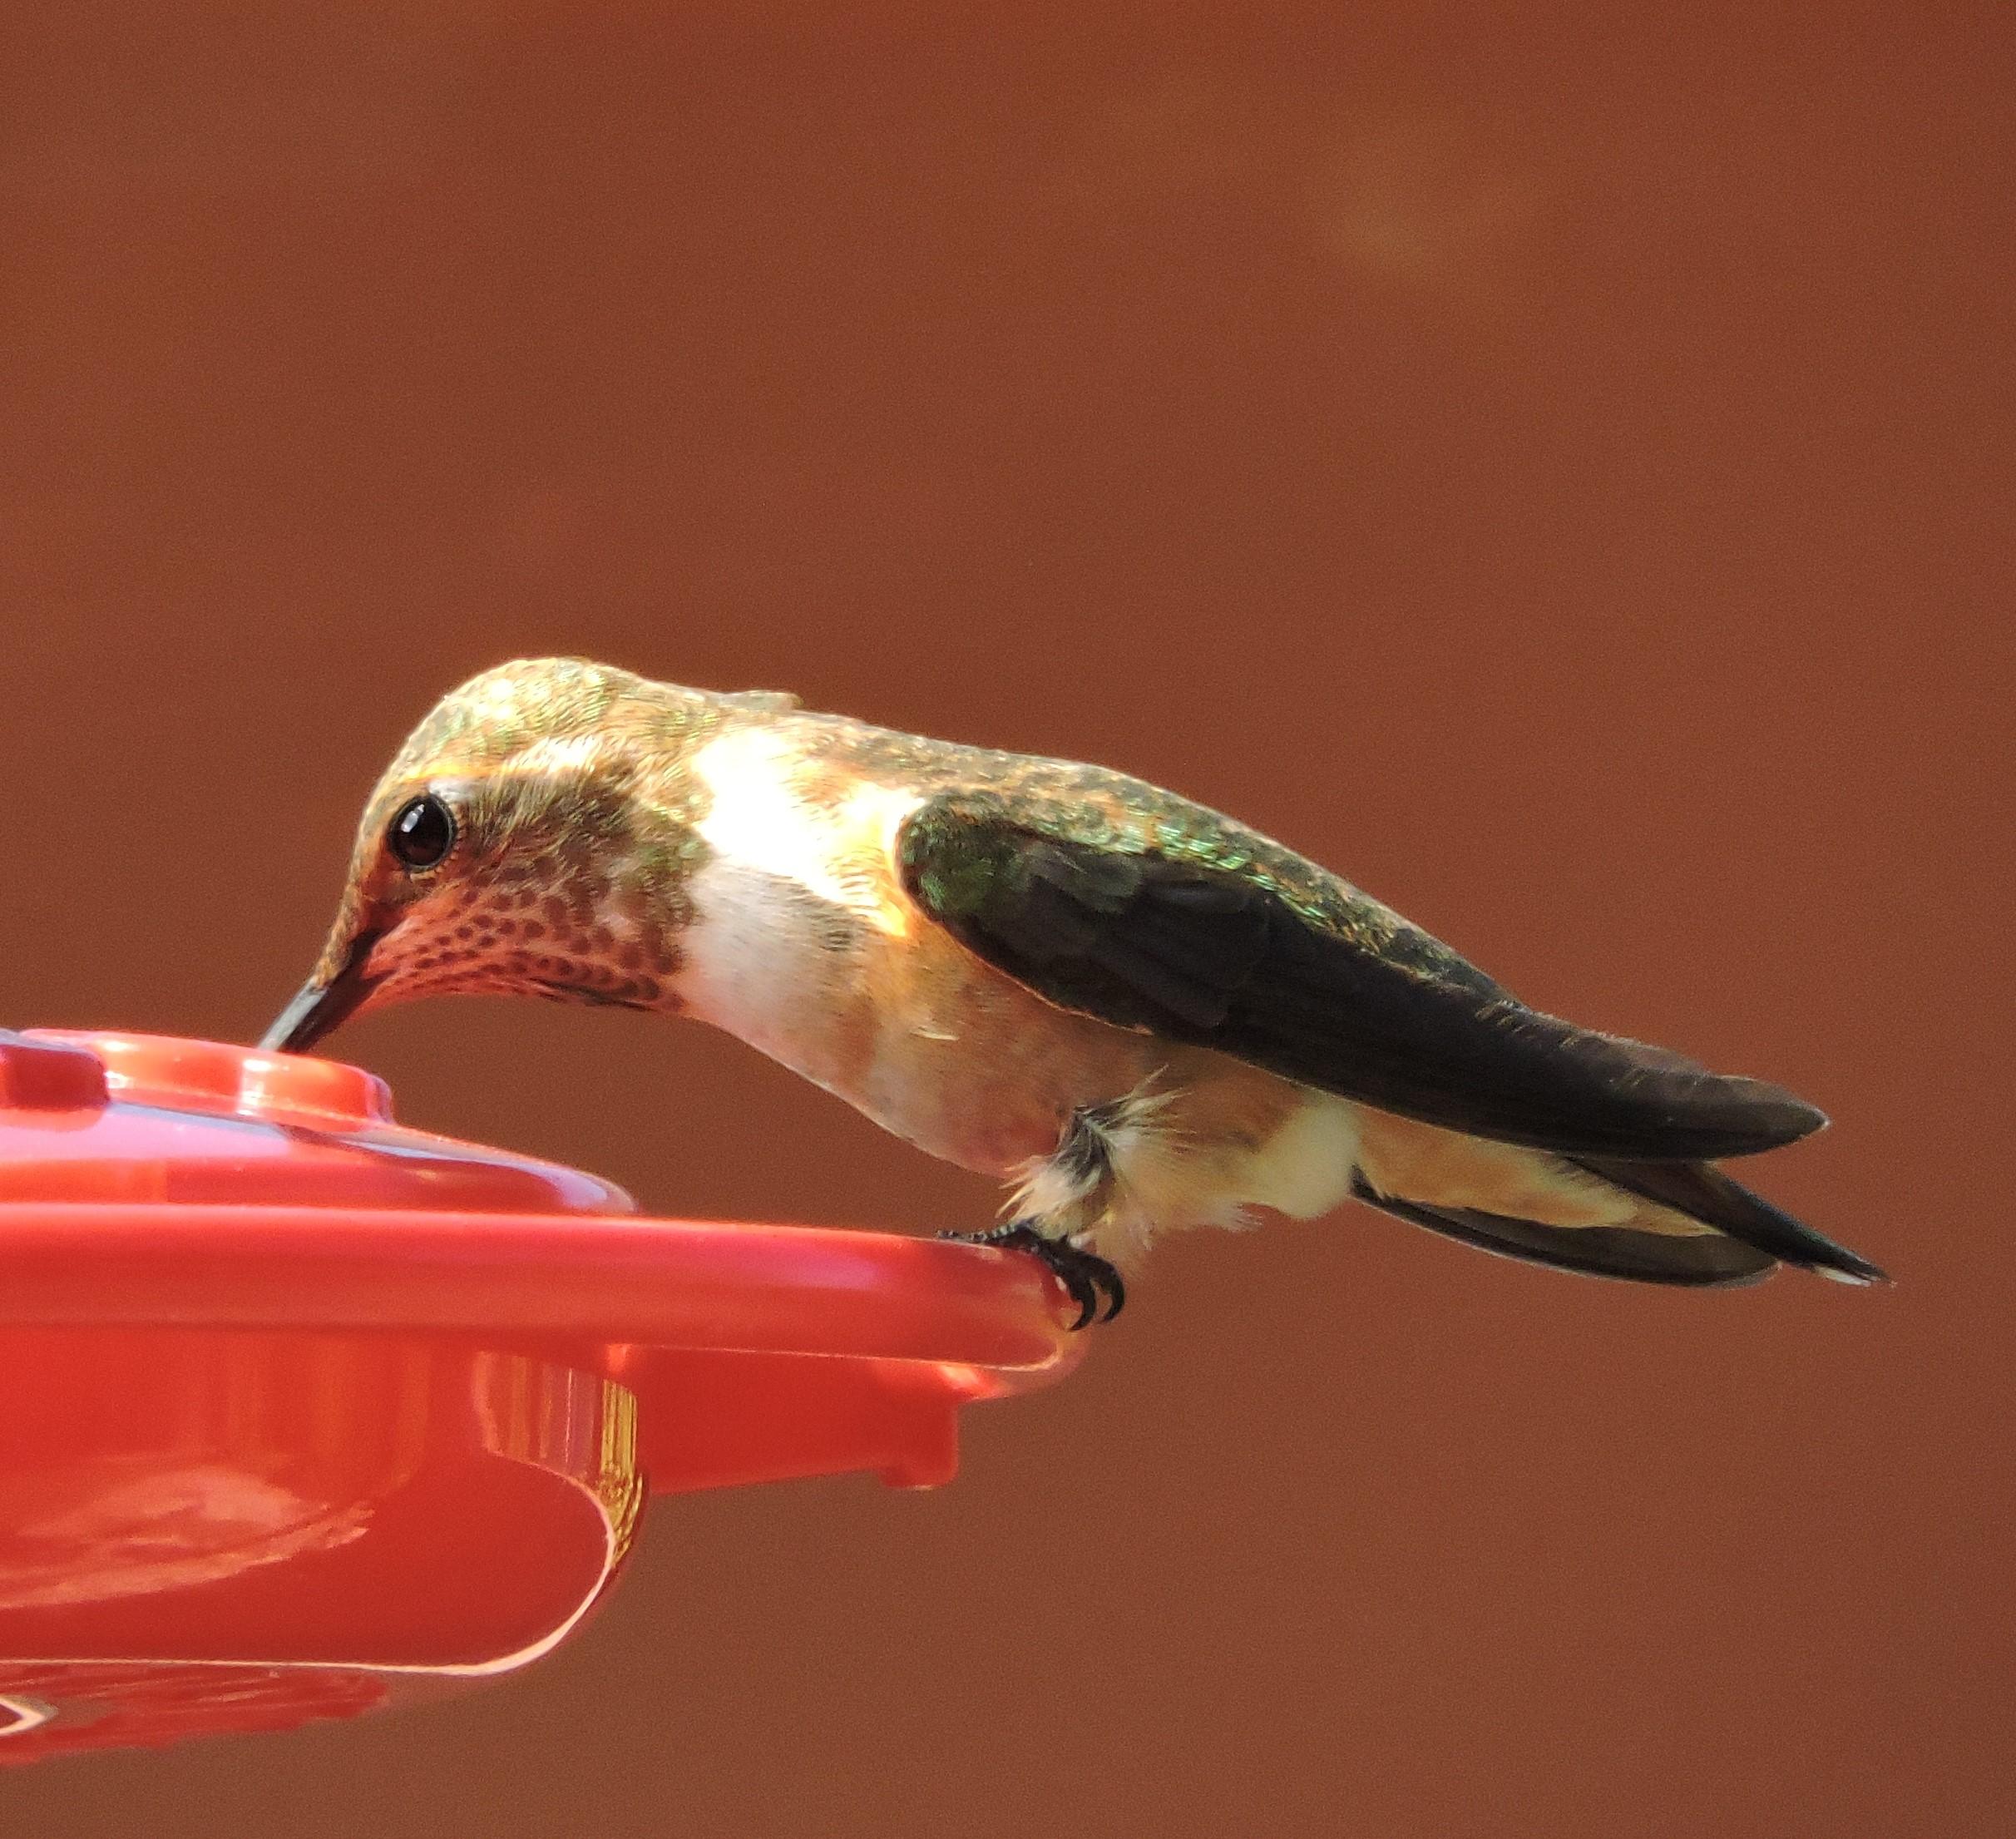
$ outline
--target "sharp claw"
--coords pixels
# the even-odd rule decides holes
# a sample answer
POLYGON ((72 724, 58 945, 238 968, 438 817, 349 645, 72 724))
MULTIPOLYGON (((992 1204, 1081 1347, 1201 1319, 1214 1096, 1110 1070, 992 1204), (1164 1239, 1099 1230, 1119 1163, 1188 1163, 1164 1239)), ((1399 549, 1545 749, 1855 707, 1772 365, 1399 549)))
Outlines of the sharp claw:
POLYGON ((1096 1322, 1111 1322, 1124 1306, 1127 1292, 1119 1273, 1109 1262, 1061 1239, 1048 1237, 1022 1221, 1014 1221, 978 1233, 940 1232, 939 1238, 1022 1250, 1037 1258, 1060 1281, 1080 1312, 1070 1327, 1075 1333, 1096 1322))

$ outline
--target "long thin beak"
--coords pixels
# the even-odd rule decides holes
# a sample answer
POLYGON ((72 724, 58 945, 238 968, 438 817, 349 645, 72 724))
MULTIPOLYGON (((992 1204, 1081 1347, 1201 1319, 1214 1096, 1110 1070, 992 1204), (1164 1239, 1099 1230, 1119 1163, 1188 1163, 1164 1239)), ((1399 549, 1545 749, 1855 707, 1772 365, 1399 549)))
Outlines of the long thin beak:
POLYGON ((379 980, 366 975, 364 967, 380 932, 360 934, 338 974, 325 983, 311 980, 287 1005, 259 1042, 261 1050, 303 1052, 331 1032, 365 1001, 379 980))

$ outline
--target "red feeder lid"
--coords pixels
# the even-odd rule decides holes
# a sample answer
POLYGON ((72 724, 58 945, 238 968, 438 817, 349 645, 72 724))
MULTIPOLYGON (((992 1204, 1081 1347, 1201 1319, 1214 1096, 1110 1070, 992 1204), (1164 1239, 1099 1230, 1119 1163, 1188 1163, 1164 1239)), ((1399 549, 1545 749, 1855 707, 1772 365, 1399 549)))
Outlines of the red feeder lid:
POLYGON ((959 1382, 966 1397, 1050 1377, 1080 1350, 1061 1287, 1027 1258, 957 1243, 845 1229, 640 1219, 623 1190, 583 1172, 398 1126, 383 1081, 341 1063, 170 1037, 34 1030, 0 1036, 0 1327, 185 1322, 266 1327, 452 1329, 664 1347, 928 1361, 983 1370, 959 1382))
POLYGON ((393 1122, 390 1089, 375 1075, 343 1063, 170 1037, 37 1031, 0 1037, 0 1206, 35 1202, 143 1202, 566 1214, 635 1214, 635 1203, 620 1189, 581 1171, 407 1130, 393 1122))
POLYGON ((508 1671, 561 1639, 615 1573, 646 1494, 864 1468, 911 1486, 950 1479, 964 1404, 1061 1377, 1084 1348, 1060 1286, 1027 1258, 968 1245, 852 1230, 641 1219, 623 1190, 583 1172, 400 1127, 382 1080, 338 1063, 162 1036, 0 1031, 0 1392, 17 1401, 0 1435, 0 1759, 347 1713, 411 1683, 508 1671))

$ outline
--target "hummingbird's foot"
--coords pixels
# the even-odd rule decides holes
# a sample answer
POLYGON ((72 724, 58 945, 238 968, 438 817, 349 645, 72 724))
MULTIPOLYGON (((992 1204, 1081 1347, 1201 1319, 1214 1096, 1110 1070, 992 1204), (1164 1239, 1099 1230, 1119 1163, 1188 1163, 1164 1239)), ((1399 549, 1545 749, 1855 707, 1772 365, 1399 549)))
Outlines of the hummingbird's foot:
POLYGON ((941 1238, 1025 1251, 1034 1255, 1059 1278, 1080 1312, 1072 1330, 1081 1330, 1095 1321, 1111 1322, 1125 1305, 1125 1286, 1119 1271, 1107 1260, 1056 1238, 1048 1237, 1024 1221, 1012 1221, 986 1231, 975 1233, 941 1232, 941 1238))

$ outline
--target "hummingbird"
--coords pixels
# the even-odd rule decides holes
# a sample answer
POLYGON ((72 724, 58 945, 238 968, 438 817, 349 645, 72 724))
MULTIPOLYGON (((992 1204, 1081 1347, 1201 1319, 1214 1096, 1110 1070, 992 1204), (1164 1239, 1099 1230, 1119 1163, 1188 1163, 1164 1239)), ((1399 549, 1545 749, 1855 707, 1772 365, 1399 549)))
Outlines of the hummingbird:
POLYGON ((778 1060, 924 1151, 1006 1184, 1001 1224, 953 1236, 1027 1251, 1057 1273, 1085 1324, 1115 1315, 1149 1242, 1172 1228, 1243 1224, 1257 1209, 1311 1219, 1355 1201, 1480 1248, 1574 1272, 1682 1286, 1742 1284, 1786 1263, 1853 1283, 1881 1281, 1881 1271, 1742 1186, 1715 1164, 1803 1139, 1827 1120, 1791 1092, 1534 1011, 1448 947, 1331 872, 1232 818, 1116 770, 931 739, 805 709, 788 693, 687 689, 581 659, 510 661, 462 684, 427 713, 381 779, 363 812, 337 916, 312 976, 264 1036, 265 1049, 305 1051, 351 1016, 428 995, 514 994, 699 1018, 778 1060))

